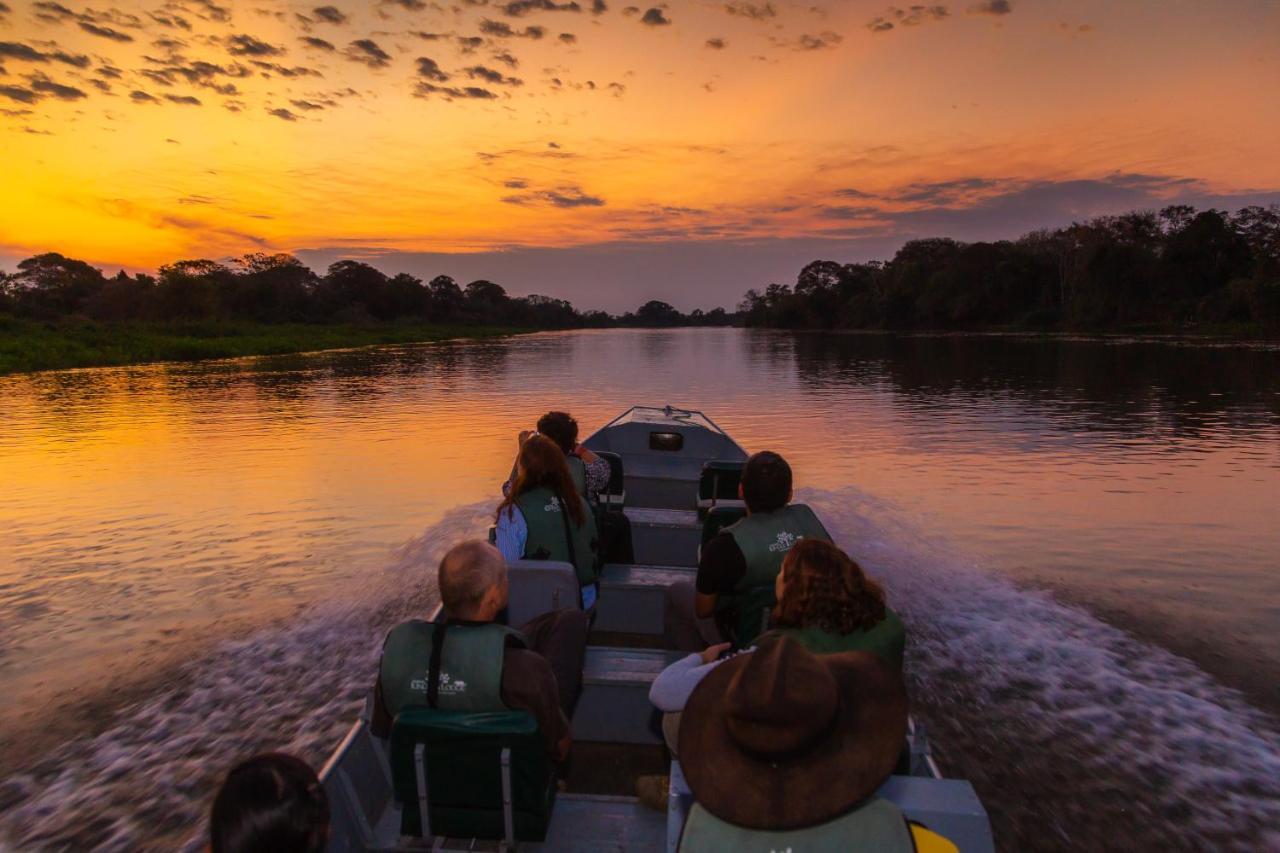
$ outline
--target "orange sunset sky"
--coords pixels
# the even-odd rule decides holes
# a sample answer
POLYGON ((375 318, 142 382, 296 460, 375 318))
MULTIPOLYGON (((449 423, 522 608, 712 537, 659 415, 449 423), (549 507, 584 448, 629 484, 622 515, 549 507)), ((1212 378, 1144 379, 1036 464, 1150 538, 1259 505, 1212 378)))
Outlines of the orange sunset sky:
POLYGON ((199 0, 77 3, 0 1, 0 269, 36 252, 55 250, 113 269, 148 270, 180 258, 221 257, 262 250, 295 252, 318 269, 340 257, 359 257, 392 272, 493 278, 513 292, 564 296, 582 307, 624 308, 658 297, 684 308, 732 305, 746 288, 793 279, 801 264, 819 257, 843 261, 885 257, 913 235, 994 240, 1092 215, 1181 201, 1227 208, 1280 201, 1280 3, 1009 0, 897 7, 878 2, 671 2, 657 5, 555 0, 488 0, 301 3, 199 0))

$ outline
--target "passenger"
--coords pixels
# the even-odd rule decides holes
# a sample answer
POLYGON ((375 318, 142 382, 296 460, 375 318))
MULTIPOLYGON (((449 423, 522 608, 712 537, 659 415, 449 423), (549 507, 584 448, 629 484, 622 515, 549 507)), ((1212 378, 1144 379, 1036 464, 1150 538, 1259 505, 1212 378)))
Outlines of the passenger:
POLYGON ((508 563, 523 559, 569 562, 574 566, 581 589, 583 609, 591 609, 597 598, 597 556, 599 544, 595 520, 587 501, 576 493, 563 453, 551 440, 534 433, 523 442, 517 462, 515 475, 509 491, 496 512, 496 545, 508 563))
POLYGON ((773 610, 774 630, 768 633, 790 636, 814 654, 854 651, 870 651, 898 669, 902 668, 906 640, 904 627, 897 614, 887 607, 883 590, 857 563, 835 544, 818 539, 807 539, 796 543, 788 553, 777 579, 775 590, 778 603, 773 610))
POLYGON ((330 813, 327 795, 315 772, 301 759, 283 753, 268 753, 251 758, 234 767, 227 775, 213 803, 210 822, 210 850, 214 853, 323 853, 328 842, 330 813))
POLYGON ((696 651, 720 642, 735 641, 744 644, 760 632, 762 621, 772 603, 768 591, 774 585, 784 557, 794 543, 808 537, 831 541, 824 527, 808 506, 792 504, 792 469, 777 453, 764 451, 753 454, 744 465, 739 491, 746 508, 746 517, 721 531, 702 547, 695 582, 679 581, 668 587, 664 620, 668 644, 682 651, 696 651))
POLYGON ((477 539, 454 546, 439 565, 438 585, 444 613, 436 624, 413 620, 394 627, 385 641, 375 693, 371 729, 376 736, 388 737, 394 717, 409 706, 460 710, 526 710, 536 718, 550 757, 561 762, 568 756, 571 741, 569 721, 580 692, 588 626, 588 616, 580 610, 558 610, 541 615, 516 631, 494 622, 508 602, 507 566, 499 550, 477 539), (438 650, 433 673, 433 650, 438 650))
MULTIPOLYGON (((897 615, 886 606, 882 588, 865 574, 859 565, 834 544, 816 539, 799 541, 787 554, 775 585, 778 603, 774 609, 774 629, 756 640, 757 646, 776 636, 789 636, 815 655, 861 650, 873 653, 898 670, 902 669, 906 630, 897 615)), ((721 643, 672 663, 659 674, 650 687, 650 701, 663 715, 662 729, 670 751, 678 756, 678 731, 682 712, 693 690, 714 669, 725 660, 731 644, 721 643)), ((668 782, 667 777, 654 776, 637 779, 637 793, 647 805, 664 809, 668 782)), ((743 652, 754 651, 754 645, 743 652)))
POLYGON ((938 847, 938 837, 910 825, 897 805, 874 795, 894 769, 906 734, 908 705, 901 673, 866 651, 815 656, 787 637, 775 637, 763 642, 753 654, 737 656, 711 672, 692 694, 680 725, 681 767, 696 801, 687 818, 679 848, 684 853, 730 850, 810 850, 915 851, 917 840, 932 849, 956 849, 948 843, 938 847))
MULTIPOLYGON (((542 416, 536 424, 536 433, 551 439, 562 451, 569 467, 571 476, 578 493, 594 504, 599 494, 607 488, 611 475, 611 468, 607 461, 578 443, 579 428, 575 419, 566 412, 552 411, 542 416)), ((519 447, 523 447, 525 440, 534 433, 526 430, 519 434, 519 447)), ((504 488, 505 495, 516 478, 516 466, 513 466, 512 474, 504 488)))

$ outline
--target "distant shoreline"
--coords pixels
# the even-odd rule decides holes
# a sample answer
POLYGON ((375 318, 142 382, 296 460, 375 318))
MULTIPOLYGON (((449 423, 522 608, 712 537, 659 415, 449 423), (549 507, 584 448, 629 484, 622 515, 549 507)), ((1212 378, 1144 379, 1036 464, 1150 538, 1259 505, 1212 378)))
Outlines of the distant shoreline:
POLYGON ((532 330, 518 327, 424 323, 332 324, 272 324, 235 321, 153 322, 108 323, 70 318, 47 322, 0 317, 0 375, 90 367, 122 366, 163 362, 190 362, 240 357, 290 354, 381 345, 420 343, 469 338, 495 338, 527 333, 532 330))

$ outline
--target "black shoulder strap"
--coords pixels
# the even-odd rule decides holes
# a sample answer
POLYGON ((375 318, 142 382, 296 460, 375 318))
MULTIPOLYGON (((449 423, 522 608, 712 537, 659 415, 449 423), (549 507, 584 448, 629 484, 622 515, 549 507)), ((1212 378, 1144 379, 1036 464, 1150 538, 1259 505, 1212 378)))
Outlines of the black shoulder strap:
POLYGON ((433 630, 432 649, 429 661, 427 692, 427 701, 430 708, 437 708, 442 652, 447 626, 445 622, 435 623, 433 630))
POLYGON ((560 505, 564 529, 566 544, 569 555, 569 561, 573 565, 576 575, 578 568, 576 551, 570 525, 569 515, 566 502, 558 496, 555 498, 560 505))

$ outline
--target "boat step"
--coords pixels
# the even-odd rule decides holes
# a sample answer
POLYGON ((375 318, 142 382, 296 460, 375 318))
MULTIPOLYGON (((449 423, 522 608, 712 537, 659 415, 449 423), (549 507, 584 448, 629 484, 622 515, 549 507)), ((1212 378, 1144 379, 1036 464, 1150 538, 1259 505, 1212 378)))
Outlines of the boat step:
POLYGON ((680 510, 629 507, 624 511, 630 523, 635 562, 642 564, 694 567, 697 562, 698 549, 701 541, 701 527, 695 510, 680 510))
POLYGON ((589 646, 586 651, 583 678, 583 691, 573 718, 573 735, 575 740, 601 742, 646 744, 661 742, 649 725, 653 710, 648 700, 649 689, 654 679, 667 665, 683 655, 677 651, 589 646))
POLYGON ((600 601, 595 629, 599 631, 656 635, 662 635, 666 588, 677 581, 693 581, 697 571, 690 567, 655 565, 608 564, 602 570, 600 601))

